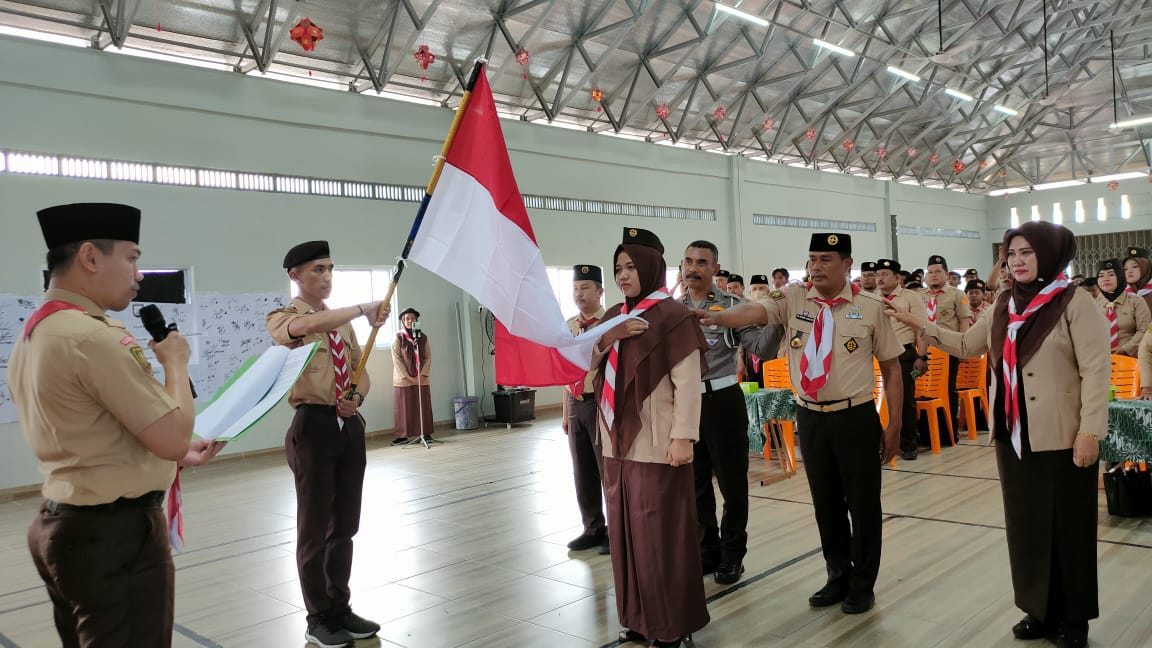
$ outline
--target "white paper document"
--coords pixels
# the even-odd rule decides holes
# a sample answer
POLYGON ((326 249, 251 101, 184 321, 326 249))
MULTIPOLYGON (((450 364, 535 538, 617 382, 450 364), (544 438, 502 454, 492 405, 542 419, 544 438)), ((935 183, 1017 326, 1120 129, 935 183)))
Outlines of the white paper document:
POLYGON ((318 343, 314 343, 293 350, 283 346, 272 346, 259 356, 247 361, 206 407, 197 414, 194 431, 195 435, 206 440, 233 440, 253 426, 285 396, 300 376, 316 349, 318 343))

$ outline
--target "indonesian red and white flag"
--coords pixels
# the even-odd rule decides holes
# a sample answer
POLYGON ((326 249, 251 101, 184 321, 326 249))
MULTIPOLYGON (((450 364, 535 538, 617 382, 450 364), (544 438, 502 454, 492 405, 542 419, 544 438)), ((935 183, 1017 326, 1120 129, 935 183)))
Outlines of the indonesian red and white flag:
POLYGON ((516 183, 488 81, 483 73, 479 74, 446 157, 442 171, 413 244, 409 259, 471 294, 496 316, 496 383, 505 385, 544 386, 572 384, 582 379, 589 369, 594 342, 615 324, 598 326, 576 337, 571 334, 547 276, 543 259, 516 183))

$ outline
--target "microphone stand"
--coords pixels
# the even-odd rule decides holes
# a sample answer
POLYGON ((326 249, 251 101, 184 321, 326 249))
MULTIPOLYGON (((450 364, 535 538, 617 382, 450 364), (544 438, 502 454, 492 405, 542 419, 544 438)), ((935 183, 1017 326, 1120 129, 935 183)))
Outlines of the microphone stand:
MULTIPOLYGON (((422 378, 422 361, 417 352, 416 357, 416 375, 420 429, 420 435, 402 446, 404 450, 420 444, 426 449, 430 449, 430 444, 443 444, 444 442, 427 435, 425 431, 423 407, 422 395, 423 391, 422 378)), ((418 338, 414 338, 418 345, 418 338)))

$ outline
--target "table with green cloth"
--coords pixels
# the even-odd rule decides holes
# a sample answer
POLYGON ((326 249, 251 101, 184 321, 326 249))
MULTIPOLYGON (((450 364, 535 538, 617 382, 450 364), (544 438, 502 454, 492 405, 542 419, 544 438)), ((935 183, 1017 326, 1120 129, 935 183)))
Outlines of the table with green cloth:
POLYGON ((789 389, 763 389, 756 392, 744 394, 749 424, 748 429, 749 448, 750 452, 763 453, 765 441, 765 424, 771 420, 794 420, 796 409, 793 392, 789 389))
POLYGON ((1110 401, 1108 409, 1108 436, 1100 442, 1100 460, 1116 462, 1129 461, 1152 461, 1152 401, 1134 400, 1110 401))

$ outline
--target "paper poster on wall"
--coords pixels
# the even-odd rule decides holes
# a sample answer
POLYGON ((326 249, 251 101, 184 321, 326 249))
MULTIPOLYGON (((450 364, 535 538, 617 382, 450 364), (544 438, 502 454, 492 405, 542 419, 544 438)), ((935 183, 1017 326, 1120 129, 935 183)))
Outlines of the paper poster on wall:
MULTIPOLYGON (((248 357, 260 354, 272 344, 265 327, 266 315, 290 301, 284 293, 196 293, 189 304, 156 304, 168 323, 175 322, 192 347, 189 374, 200 396, 213 395, 248 357)), ((8 358, 26 319, 38 308, 41 298, 0 295, 0 424, 17 422, 17 415, 7 383, 8 358)), ((108 314, 123 323, 146 351, 146 355, 151 362, 158 380, 163 381, 163 370, 147 348, 150 337, 137 315, 144 303, 134 303, 126 310, 108 314)))

